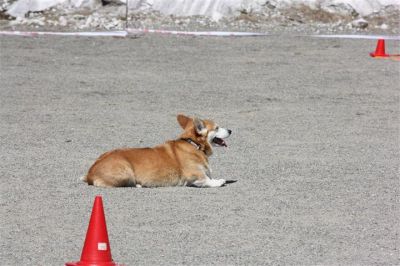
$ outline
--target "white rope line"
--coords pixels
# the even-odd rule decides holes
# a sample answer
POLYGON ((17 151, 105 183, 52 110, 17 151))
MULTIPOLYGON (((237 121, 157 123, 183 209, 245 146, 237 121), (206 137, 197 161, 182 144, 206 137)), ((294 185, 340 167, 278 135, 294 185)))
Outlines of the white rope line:
POLYGON ((303 35, 301 36, 307 37, 326 38, 333 38, 352 39, 376 39, 395 40, 400 40, 400 36, 386 35, 303 35))
MULTIPOLYGON (((22 31, 0 31, 0 35, 17 36, 27 36, 31 37, 40 36, 50 35, 57 36, 76 36, 93 37, 97 36, 104 37, 127 37, 131 35, 140 35, 149 33, 154 34, 174 35, 191 36, 207 36, 230 37, 237 37, 274 36, 275 34, 252 32, 237 32, 215 31, 184 31, 166 30, 144 29, 133 29, 127 28, 126 31, 93 32, 49 32, 37 31, 39 32, 30 31, 26 32, 22 31)), ((400 40, 400 36, 390 35, 296 35, 296 37, 330 38, 349 39, 371 39, 400 40)))
POLYGON ((128 36, 128 32, 124 31, 102 32, 39 32, 34 32, 12 31, 0 31, 0 35, 17 36, 25 36, 29 37, 42 36, 50 35, 55 36, 78 36, 93 37, 97 36, 114 37, 126 37, 128 36))
POLYGON ((127 28, 128 33, 138 34, 143 33, 141 34, 148 33, 162 34, 173 35, 177 35, 198 36, 211 36, 232 37, 236 37, 263 36, 267 36, 272 35, 267 33, 247 32, 236 32, 214 31, 184 31, 166 30, 144 29, 131 29, 127 28))

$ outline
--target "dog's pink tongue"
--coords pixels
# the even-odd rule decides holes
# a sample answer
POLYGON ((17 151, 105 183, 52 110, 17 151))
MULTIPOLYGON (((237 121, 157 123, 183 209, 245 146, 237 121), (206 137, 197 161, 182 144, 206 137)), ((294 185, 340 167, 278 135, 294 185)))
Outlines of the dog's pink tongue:
POLYGON ((223 139, 222 141, 222 146, 227 147, 227 145, 225 141, 223 139))

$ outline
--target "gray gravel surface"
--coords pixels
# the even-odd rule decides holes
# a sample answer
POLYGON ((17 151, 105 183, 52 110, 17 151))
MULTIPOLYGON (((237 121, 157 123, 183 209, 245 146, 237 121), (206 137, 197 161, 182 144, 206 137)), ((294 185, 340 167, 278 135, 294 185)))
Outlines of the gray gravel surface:
MULTIPOLYGON (((44 37, 36 38, 0 37, 0 112, 1 234, 0 249, 1 265, 62 265, 66 262, 79 260, 95 194, 103 197, 109 235, 114 261, 130 265, 257 265, 272 264, 295 265, 399 265, 399 61, 371 59, 368 54, 375 49, 375 40, 337 40, 279 36, 256 38, 202 38, 163 36, 145 36, 137 39, 44 37), (132 188, 102 189, 89 186, 79 180, 98 155, 113 148, 131 146, 152 146, 177 136, 180 131, 175 117, 179 113, 214 119, 221 125, 234 130, 226 148, 218 148, 210 160, 214 177, 239 181, 219 189, 173 188, 141 189, 132 188)), ((386 50, 393 53, 399 50, 399 42, 387 42, 386 50)))

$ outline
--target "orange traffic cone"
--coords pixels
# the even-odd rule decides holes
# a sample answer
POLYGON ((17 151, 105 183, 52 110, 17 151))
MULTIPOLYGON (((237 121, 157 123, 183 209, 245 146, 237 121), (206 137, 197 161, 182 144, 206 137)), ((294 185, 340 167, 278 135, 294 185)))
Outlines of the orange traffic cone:
POLYGON ((371 53, 370 54, 371 57, 388 57, 391 55, 386 54, 385 49, 385 40, 383 39, 379 39, 377 43, 377 44, 375 52, 371 53))
POLYGON ((101 196, 96 196, 88 228, 84 245, 82 252, 80 262, 69 262, 64 265, 68 266, 118 266, 118 264, 114 263, 112 259, 105 218, 103 207, 102 198, 101 196))

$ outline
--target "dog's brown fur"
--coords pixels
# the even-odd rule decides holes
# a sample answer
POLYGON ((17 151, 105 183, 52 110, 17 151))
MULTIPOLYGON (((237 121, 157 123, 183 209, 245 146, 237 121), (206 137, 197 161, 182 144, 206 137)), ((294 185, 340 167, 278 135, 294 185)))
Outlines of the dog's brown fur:
POLYGON ((210 120, 202 120, 195 118, 190 118, 183 115, 178 115, 177 120, 184 131, 177 140, 172 140, 152 148, 134 148, 118 149, 105 153, 99 157, 89 170, 88 173, 83 179, 90 185, 105 187, 118 187, 125 186, 148 187, 190 185, 197 181, 209 178, 209 171, 208 158, 212 153, 212 148, 208 140, 208 132, 216 129, 216 124, 210 120), (198 149, 192 144, 184 139, 190 139, 198 145, 198 149), (204 128, 199 132, 200 125, 204 128))

